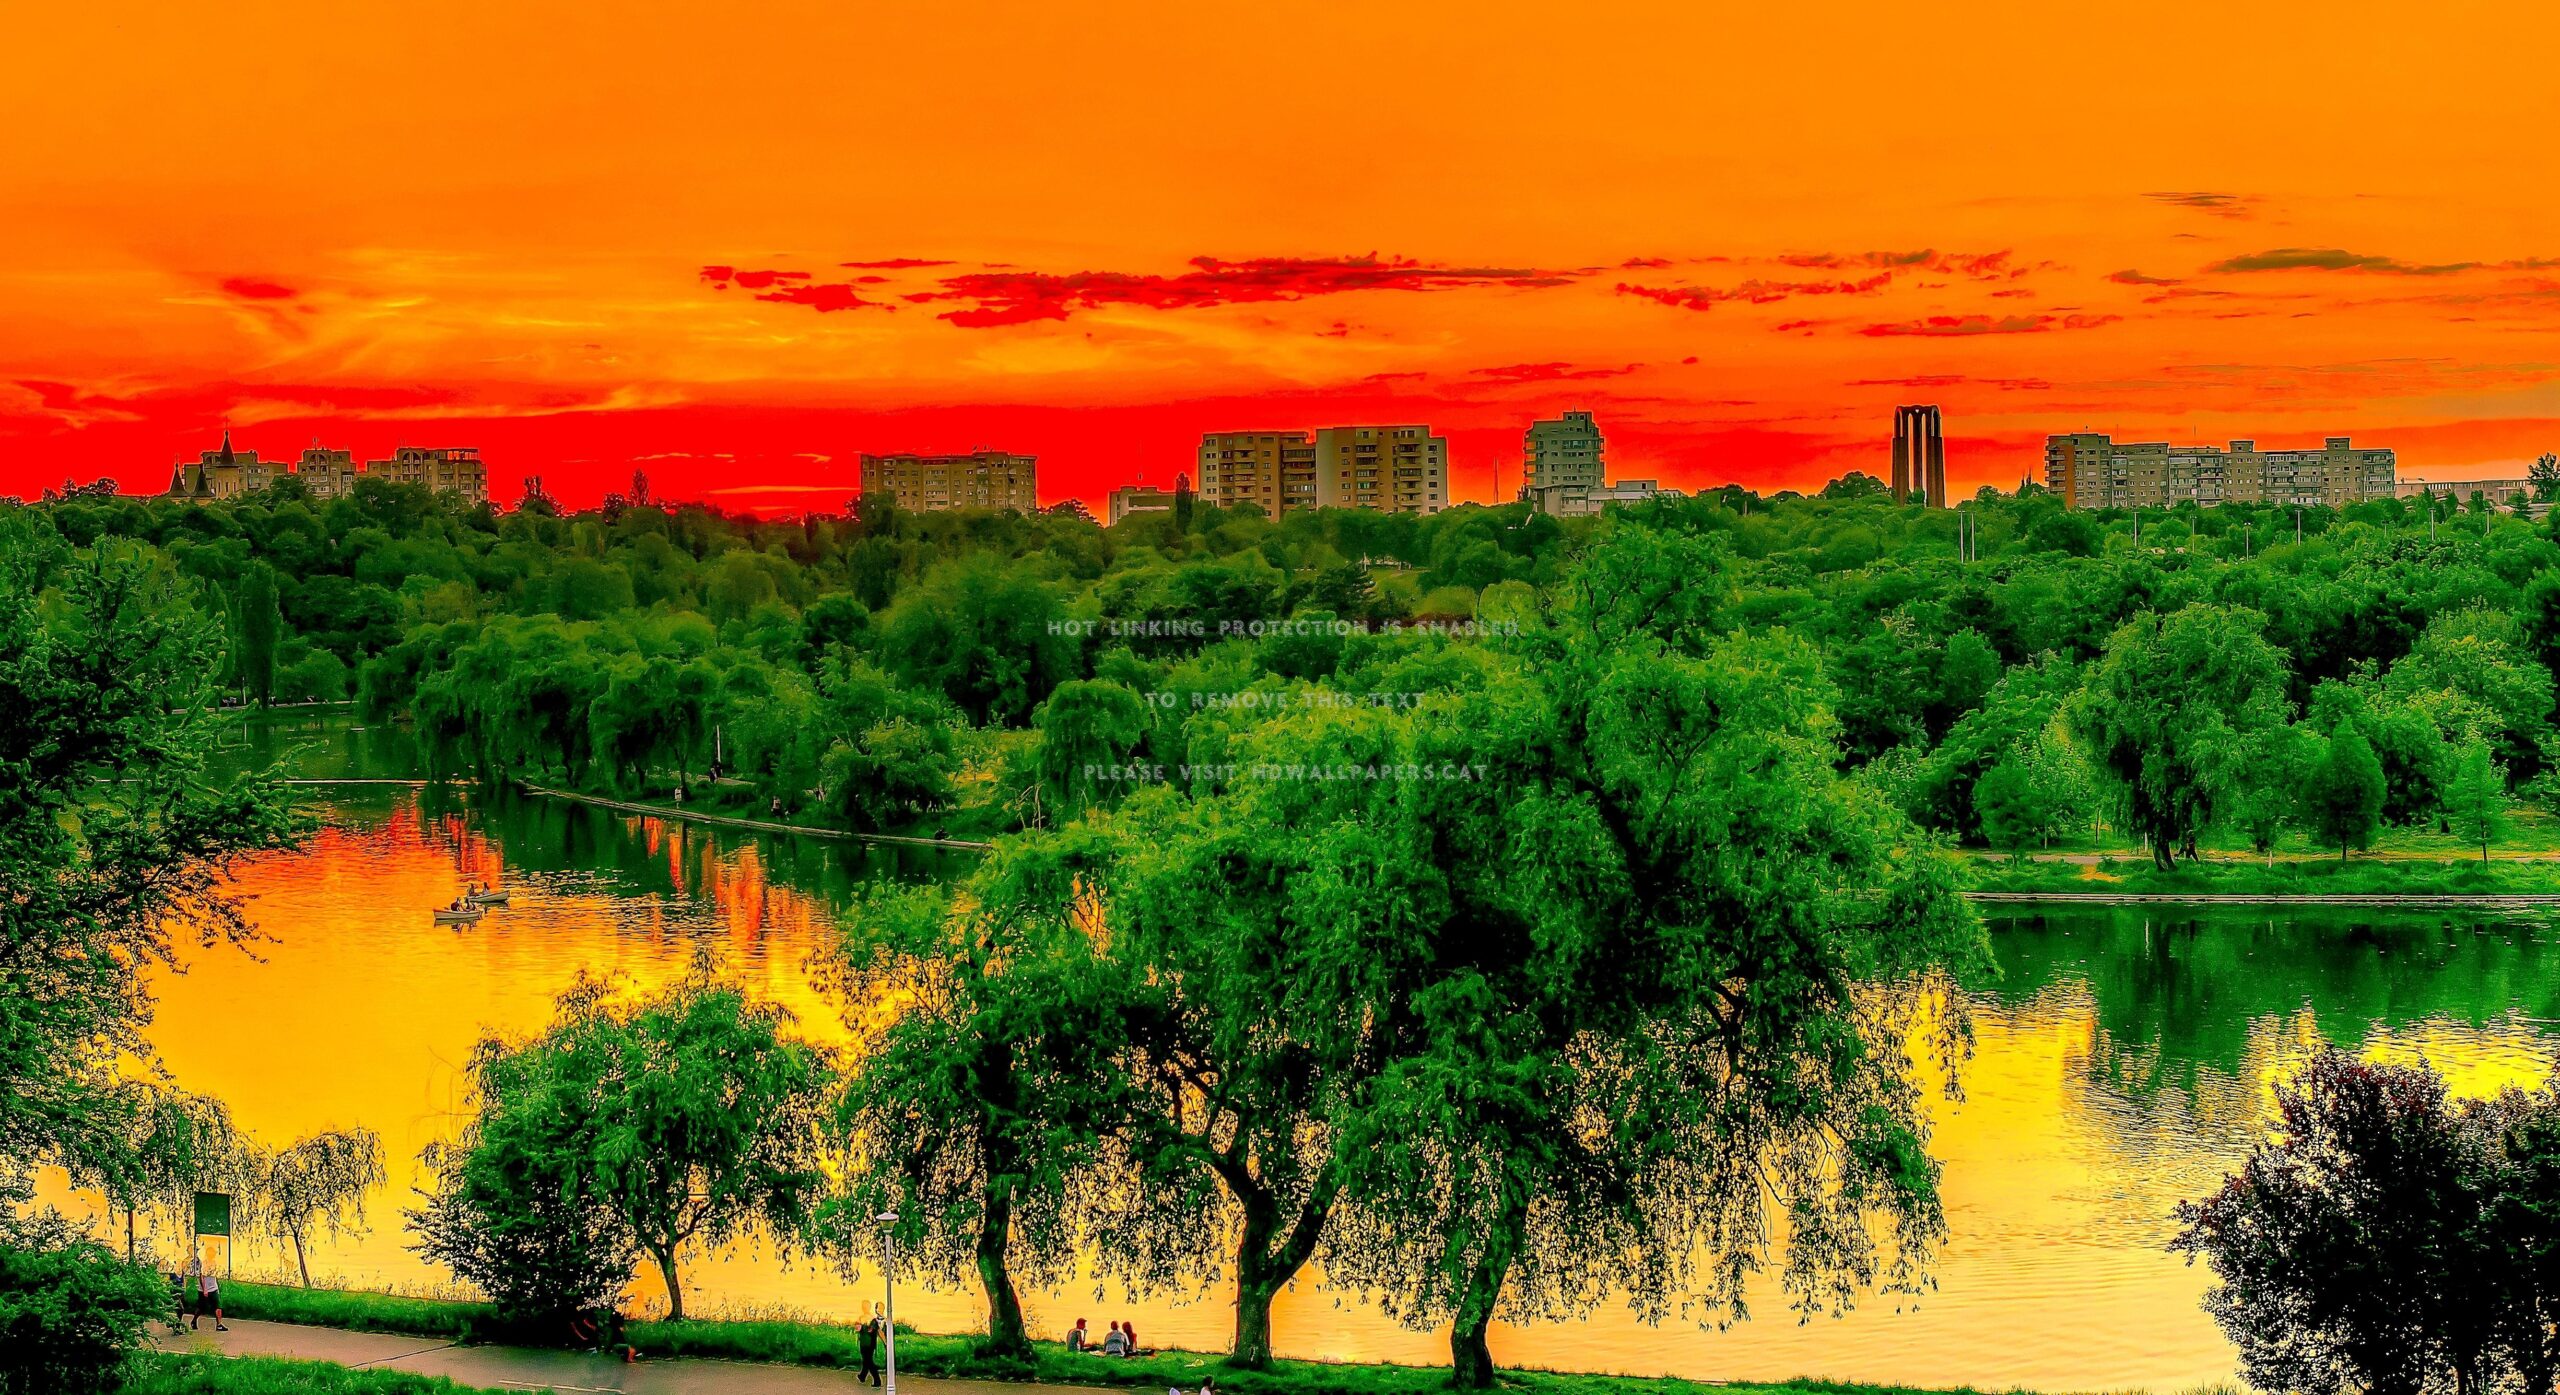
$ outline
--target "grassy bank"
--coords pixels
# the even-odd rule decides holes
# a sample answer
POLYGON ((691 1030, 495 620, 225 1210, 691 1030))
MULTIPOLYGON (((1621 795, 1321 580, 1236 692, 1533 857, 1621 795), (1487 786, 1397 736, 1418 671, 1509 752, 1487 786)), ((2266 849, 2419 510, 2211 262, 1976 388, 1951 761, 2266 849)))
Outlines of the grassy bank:
MULTIPOLYGON (((1448 1389, 1448 1372, 1441 1367, 1282 1361, 1265 1373, 1230 1370, 1220 1354, 1179 1351, 1123 1360, 1069 1352, 1056 1343, 1037 1343, 1031 1364, 980 1357, 973 1337, 909 1333, 902 1329, 897 1342, 900 1371, 921 1376, 1029 1381, 1153 1390, 1197 1388, 1205 1375, 1231 1395, 1435 1395, 1448 1389)), ((223 1287, 231 1316, 474 1342, 541 1343, 502 1322, 488 1305, 337 1290, 311 1290, 237 1282, 223 1287)), ((642 1358, 702 1357, 845 1369, 859 1367, 858 1332, 850 1326, 808 1321, 746 1320, 630 1321, 624 1337, 642 1358)), ((1505 1387, 1529 1395, 1900 1395, 1922 1395, 1913 1388, 1810 1381, 1759 1384, 1506 1370, 1505 1387)))
POLYGON ((137 1359, 134 1373, 119 1390, 119 1395, 481 1395, 480 1388, 460 1386, 445 1378, 382 1370, 359 1370, 329 1363, 187 1354, 147 1354, 137 1359))
POLYGON ((2117 893, 2135 895, 2509 896, 2516 895, 2560 895, 2560 861, 2494 860, 2484 864, 2476 857, 2435 859, 2403 855, 2389 857, 2241 859, 2182 861, 2164 873, 2147 856, 2103 857, 2094 862, 1982 860, 1974 870, 1978 890, 2023 893, 2117 893))

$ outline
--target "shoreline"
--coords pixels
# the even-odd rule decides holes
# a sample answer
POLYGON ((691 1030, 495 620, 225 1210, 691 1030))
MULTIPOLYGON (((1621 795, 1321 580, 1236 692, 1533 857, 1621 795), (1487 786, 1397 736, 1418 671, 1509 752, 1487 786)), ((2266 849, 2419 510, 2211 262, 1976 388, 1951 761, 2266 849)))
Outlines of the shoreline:
POLYGON ((965 851, 991 851, 993 843, 959 839, 942 839, 909 835, 867 834, 689 810, 678 806, 640 803, 556 789, 521 780, 510 782, 515 789, 530 794, 572 801, 625 812, 767 833, 801 835, 835 840, 965 851))
MULTIPOLYGON (((1206 1375, 1232 1395, 1438 1395, 1450 1389, 1448 1367, 1286 1358, 1261 1371, 1227 1367, 1225 1353, 1167 1349, 1128 1359, 1068 1352, 1060 1342, 1035 1339, 1030 1363, 978 1354, 979 1334, 922 1333, 901 1325, 896 1339, 899 1373, 937 1382, 999 1383, 1017 1389, 1195 1390, 1206 1375)), ((400 1335, 470 1348, 560 1352, 567 1349, 507 1328, 488 1304, 455 1299, 408 1297, 356 1289, 310 1288, 236 1280, 223 1286, 231 1318, 331 1331, 400 1335)), ((781 1368, 850 1371, 860 1364, 856 1327, 809 1319, 627 1319, 621 1335, 641 1366, 706 1360, 781 1368)), ((1973 1395, 1980 1387, 1922 1387, 1805 1377, 1759 1380, 1573 1372, 1522 1366, 1499 1367, 1496 1388, 1526 1395, 1862 1395, 1973 1395)))

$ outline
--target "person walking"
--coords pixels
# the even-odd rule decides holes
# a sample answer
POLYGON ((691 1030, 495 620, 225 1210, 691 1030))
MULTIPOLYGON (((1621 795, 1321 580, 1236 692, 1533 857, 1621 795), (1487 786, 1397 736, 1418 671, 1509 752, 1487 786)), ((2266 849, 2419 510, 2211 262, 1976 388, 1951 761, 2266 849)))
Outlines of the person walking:
POLYGON ((878 1355, 886 1320, 882 1305, 876 1304, 874 1314, 859 1329, 859 1344, 860 1364, 858 1382, 869 1385, 883 1384, 878 1355))
POLYGON ((196 1311, 189 1330, 200 1330, 203 1317, 209 1312, 215 1319, 217 1333, 229 1331, 222 1319, 219 1278, 204 1262, 200 1248, 195 1255, 195 1273, 197 1292, 196 1311))

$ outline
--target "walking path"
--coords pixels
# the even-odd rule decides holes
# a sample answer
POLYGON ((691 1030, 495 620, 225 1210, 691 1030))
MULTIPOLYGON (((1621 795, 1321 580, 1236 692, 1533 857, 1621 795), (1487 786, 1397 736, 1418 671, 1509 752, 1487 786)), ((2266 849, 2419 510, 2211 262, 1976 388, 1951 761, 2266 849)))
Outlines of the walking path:
MULTIPOLYGON (((572 1395, 842 1395, 863 1388, 852 1371, 704 1359, 665 1359, 628 1363, 607 1355, 500 1346, 464 1346, 433 1339, 234 1319, 228 1333, 217 1334, 210 1328, 154 1339, 160 1351, 279 1357, 447 1377, 461 1384, 496 1390, 554 1391, 572 1395)), ((1045 1395, 1130 1395, 1129 1391, 1065 1385, 1043 1386, 983 1381, 937 1379, 901 1374, 898 1386, 907 1395, 1019 1395, 1034 1389, 1045 1395)))

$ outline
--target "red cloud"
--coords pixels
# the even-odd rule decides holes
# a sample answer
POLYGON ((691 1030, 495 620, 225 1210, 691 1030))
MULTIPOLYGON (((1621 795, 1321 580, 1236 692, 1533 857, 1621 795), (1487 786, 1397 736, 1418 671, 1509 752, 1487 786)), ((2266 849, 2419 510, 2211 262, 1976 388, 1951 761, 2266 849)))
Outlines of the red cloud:
POLYGON ((2138 270, 2128 269, 2111 273, 2107 279, 2113 283, 2129 285, 2172 286, 2180 284, 2178 278, 2168 278, 2149 275, 2138 270))
POLYGON ((1618 294, 1631 295, 1682 309, 1704 312, 1721 302, 1769 303, 1802 295, 1867 294, 1882 290, 1891 283, 1891 271, 1852 281, 1822 282, 1790 282, 1753 279, 1730 288, 1685 286, 1677 287, 1652 287, 1620 282, 1615 289, 1618 294))
POLYGON ((250 277, 232 277, 221 282, 221 289, 231 295, 242 299, 259 300, 292 299, 300 293, 295 289, 270 280, 250 277))
POLYGON ((1858 332, 1866 337, 1964 337, 1993 334, 2013 334, 2096 328, 2120 320, 2122 316, 2074 314, 1994 317, 1986 314, 1936 315, 1910 321, 1864 325, 1858 332))
MULTIPOLYGON (((813 283, 810 272, 785 270, 741 270, 727 265, 706 265, 700 269, 700 278, 722 291, 733 285, 757 292, 757 300, 803 305, 824 312, 873 307, 886 308, 885 303, 862 297, 850 283, 813 283)), ((865 277, 864 282, 874 282, 881 278, 865 277)))
POLYGON ((1629 364, 1619 367, 1584 367, 1562 362, 1516 364, 1471 370, 1469 377, 1504 383, 1527 383, 1602 379, 1627 375, 1637 371, 1643 365, 1629 364))
POLYGON ((1373 256, 1336 258, 1257 258, 1233 262, 1202 256, 1191 261, 1192 270, 1174 276, 1113 272, 1052 273, 1009 271, 976 272, 944 278, 941 291, 907 296, 911 301, 958 300, 974 302, 969 308, 945 312, 941 317, 961 327, 979 328, 1065 318, 1078 310, 1125 304, 1160 310, 1200 308, 1228 304, 1295 300, 1321 295, 1374 290, 1425 291, 1483 287, 1546 288, 1570 283, 1576 273, 1529 268, 1453 267, 1405 259, 1383 259, 1373 256))
POLYGON ((1912 375, 1907 377, 1852 380, 1844 385, 1852 387, 1895 387, 1929 389, 1963 385, 1976 385, 2003 391, 2048 391, 2052 386, 2050 381, 2038 378, 1975 377, 1970 375, 1946 373, 1912 375))
POLYGON ((1786 254, 1775 259, 1783 265, 1808 269, 1882 268, 1888 271, 1925 270, 1985 279, 2022 274, 2023 269, 2008 267, 2009 250, 1973 254, 1961 253, 1940 253, 1926 249, 1913 252, 1890 252, 1786 254))
POLYGON ((874 260, 844 262, 837 264, 847 269, 864 270, 902 270, 946 266, 954 264, 946 260, 904 257, 874 260))

